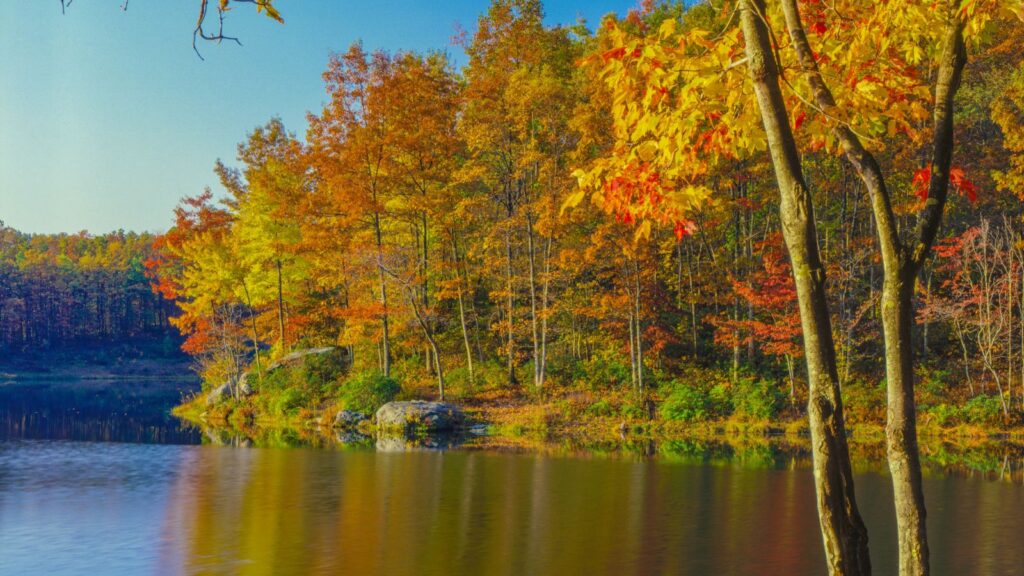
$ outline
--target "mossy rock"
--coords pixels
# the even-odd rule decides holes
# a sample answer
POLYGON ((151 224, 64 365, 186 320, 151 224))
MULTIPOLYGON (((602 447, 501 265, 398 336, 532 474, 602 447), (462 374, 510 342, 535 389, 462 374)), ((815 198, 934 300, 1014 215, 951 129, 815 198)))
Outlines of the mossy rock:
POLYGON ((449 432, 462 429, 465 424, 465 416, 461 409, 456 405, 440 402, 415 401, 388 402, 377 411, 375 418, 378 431, 405 433, 403 434, 449 432))

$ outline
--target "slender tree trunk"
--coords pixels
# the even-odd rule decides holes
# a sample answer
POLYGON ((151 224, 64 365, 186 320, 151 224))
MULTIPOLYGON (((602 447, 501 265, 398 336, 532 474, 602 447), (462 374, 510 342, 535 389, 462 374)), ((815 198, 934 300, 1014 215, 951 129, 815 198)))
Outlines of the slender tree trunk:
POLYGON ((441 363, 439 349, 435 338, 425 317, 425 311, 421 310, 414 288, 410 287, 408 291, 408 302, 409 302, 415 317, 423 332, 429 346, 434 363, 434 367, 438 383, 439 401, 445 401, 446 392, 444 372, 441 363))
POLYGON ((458 303, 460 322, 466 354, 467 366, 469 381, 471 387, 475 386, 473 353, 469 335, 466 317, 464 301, 464 286, 461 272, 460 259, 457 242, 453 233, 451 239, 454 262, 456 275, 458 303))
POLYGON ((541 340, 540 349, 539 387, 543 387, 546 380, 546 368, 548 336, 548 319, 550 284, 550 257, 553 238, 548 237, 546 243, 544 254, 544 277, 542 285, 541 316, 541 340))
POLYGON ((513 386, 517 384, 517 380, 515 370, 515 351, 514 328, 514 300, 513 269, 511 235, 511 229, 506 232, 506 260, 507 316, 508 327, 507 334, 507 342, 508 350, 507 367, 508 383, 513 386))
MULTIPOLYGON (((894 491, 899 537, 900 575, 924 576, 930 573, 923 493, 916 435, 913 370, 913 306, 914 282, 934 243, 948 194, 950 169, 953 147, 953 101, 966 60, 958 0, 951 0, 946 7, 951 17, 944 30, 943 49, 936 75, 933 117, 934 128, 928 200, 918 217, 912 246, 905 246, 902 241, 883 174, 877 161, 848 126, 840 124, 833 128, 847 159, 857 172, 870 195, 883 263, 882 323, 886 348, 887 395, 887 448, 894 491)), ((818 104, 827 114, 836 108, 835 100, 819 70, 800 18, 797 0, 782 0, 782 6, 788 31, 802 71, 809 83, 818 104)))
POLYGON ((282 353, 286 351, 285 316, 283 296, 282 263, 280 259, 276 259, 277 285, 277 297, 278 317, 280 341, 280 346, 282 353))
POLYGON ((383 259, 383 249, 380 213, 374 213, 374 228, 376 240, 377 256, 377 263, 379 278, 380 301, 382 305, 382 340, 381 361, 382 371, 385 377, 390 377, 391 371, 390 335, 388 301, 386 275, 383 259))
POLYGON ((925 508, 916 428, 916 408, 913 395, 914 387, 914 355, 912 333, 914 323, 913 296, 915 277, 914 270, 903 269, 902 273, 887 269, 882 292, 882 321, 886 360, 887 404, 886 440, 888 460, 894 492, 894 503, 896 511, 900 557, 900 574, 924 575, 929 571, 925 508))
POLYGON ((635 391, 638 387, 636 354, 635 345, 636 340, 634 336, 635 332, 634 316, 631 311, 628 315, 629 343, 629 347, 631 366, 631 388, 635 391))
POLYGON ((250 295, 246 282, 243 279, 242 283, 243 289, 246 299, 247 305, 249 309, 249 317, 251 326, 253 345, 254 356, 259 380, 262 381, 263 376, 261 362, 261 356, 259 348, 259 340, 255 314, 250 295))
POLYGON ((767 137, 769 149, 780 193, 780 221, 792 264, 797 292, 805 350, 809 389, 808 412, 817 503, 829 574, 847 576, 871 574, 867 534, 856 503, 853 476, 849 456, 827 297, 825 271, 819 254, 812 199, 804 179, 799 155, 787 115, 785 103, 766 25, 763 0, 741 0, 740 9, 749 67, 767 137))
POLYGON ((639 253, 634 262, 634 314, 636 325, 635 331, 636 343, 637 385, 638 392, 641 396, 645 393, 644 384, 643 361, 642 326, 641 315, 641 279, 640 274, 639 253))
POLYGON ((540 389, 540 342, 537 304, 535 246, 532 216, 527 209, 526 217, 527 227, 528 276, 531 311, 531 320, 534 368, 533 380, 534 388, 540 389))

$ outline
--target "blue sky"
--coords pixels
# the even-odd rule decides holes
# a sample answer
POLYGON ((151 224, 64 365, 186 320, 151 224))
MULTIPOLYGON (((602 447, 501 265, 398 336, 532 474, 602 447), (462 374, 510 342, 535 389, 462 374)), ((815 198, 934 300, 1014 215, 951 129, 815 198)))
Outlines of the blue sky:
MULTIPOLYGON (((449 44, 458 24, 470 32, 489 2, 482 0, 421 1, 277 0, 287 24, 282 26, 255 15, 249 6, 239 5, 226 22, 230 32, 240 36, 245 46, 200 44, 205 61, 198 60, 191 47, 196 1, 131 0, 127 11, 120 11, 121 0, 76 0, 62 17, 58 0, 0 1, 0 221, 25 232, 105 232, 118 229, 160 231, 171 224, 171 211, 178 199, 217 184, 211 168, 217 158, 233 161, 236 146, 252 128, 277 114, 293 132, 304 135, 306 111, 318 110, 326 98, 320 76, 330 52, 342 50, 358 39, 369 49, 447 50, 458 63, 465 59, 460 49, 449 44)), ((622 12, 636 5, 636 0, 551 0, 545 4, 548 24, 571 23, 582 15, 592 25, 608 12, 622 12)))

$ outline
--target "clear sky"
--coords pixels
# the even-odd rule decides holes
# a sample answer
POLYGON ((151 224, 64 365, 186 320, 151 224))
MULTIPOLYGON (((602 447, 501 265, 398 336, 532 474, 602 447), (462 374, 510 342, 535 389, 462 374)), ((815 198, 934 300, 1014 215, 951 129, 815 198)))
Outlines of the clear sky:
MULTIPOLYGON (((205 61, 198 59, 190 46, 197 0, 132 0, 124 13, 119 8, 123 0, 76 0, 62 17, 58 0, 0 1, 0 221, 24 232, 105 232, 118 229, 161 232, 171 224, 171 210, 182 196, 194 195, 217 183, 211 169, 216 158, 234 161, 236 145, 248 131, 277 114, 300 137, 306 131, 305 112, 318 110, 326 98, 320 76, 330 53, 361 39, 367 49, 447 50, 458 63, 465 55, 449 42, 458 25, 472 32, 487 0, 276 0, 287 23, 283 26, 255 15, 251 6, 237 5, 227 23, 228 31, 241 37, 244 46, 200 44, 205 61)), ((634 0, 549 0, 546 4, 547 23, 572 23, 582 16, 592 25, 608 12, 623 12, 638 3, 634 0)))

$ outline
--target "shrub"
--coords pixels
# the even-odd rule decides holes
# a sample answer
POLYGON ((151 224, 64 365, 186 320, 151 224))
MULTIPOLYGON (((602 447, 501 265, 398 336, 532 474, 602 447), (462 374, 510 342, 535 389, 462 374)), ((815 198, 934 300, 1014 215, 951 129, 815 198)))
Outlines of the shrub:
POLYGON ((386 377, 379 372, 362 372, 355 375, 342 384, 339 393, 339 398, 341 405, 344 409, 356 411, 371 415, 382 405, 393 400, 401 391, 401 387, 396 380, 386 377))
POLYGON ((619 353, 611 349, 604 349, 582 363, 581 368, 576 378, 587 384, 593 389, 597 389, 622 386, 628 384, 630 380, 630 367, 623 362, 619 353))
POLYGON ((587 414, 595 416, 614 416, 618 410, 606 399, 601 399, 589 406, 586 410, 587 414))
POLYGON ((967 401, 962 410, 964 420, 973 424, 984 425, 997 425, 1002 423, 1002 403, 998 396, 982 395, 974 397, 967 401))
POLYGON ((631 403, 625 404, 620 408, 620 413, 623 417, 634 420, 646 419, 647 413, 642 406, 632 402, 631 403))
POLYGON ((733 398, 727 385, 720 383, 714 386, 709 390, 708 395, 709 406, 712 413, 718 417, 726 417, 732 414, 734 410, 733 398))
POLYGON ((663 402, 660 408, 660 414, 664 419, 688 422, 697 422, 707 420, 710 412, 709 399, 705 392, 696 387, 676 382, 672 391, 663 402))
POLYGON ((308 399, 299 388, 287 388, 275 394, 270 399, 270 408, 273 414, 280 416, 286 416, 291 414, 308 403, 308 399))
POLYGON ((771 382, 760 380, 740 379, 733 388, 733 404, 737 413, 755 419, 771 419, 775 417, 783 405, 785 397, 781 390, 771 382))
POLYGON ((961 411, 958 407, 943 403, 928 407, 927 412, 938 425, 943 427, 955 424, 960 421, 961 411))

